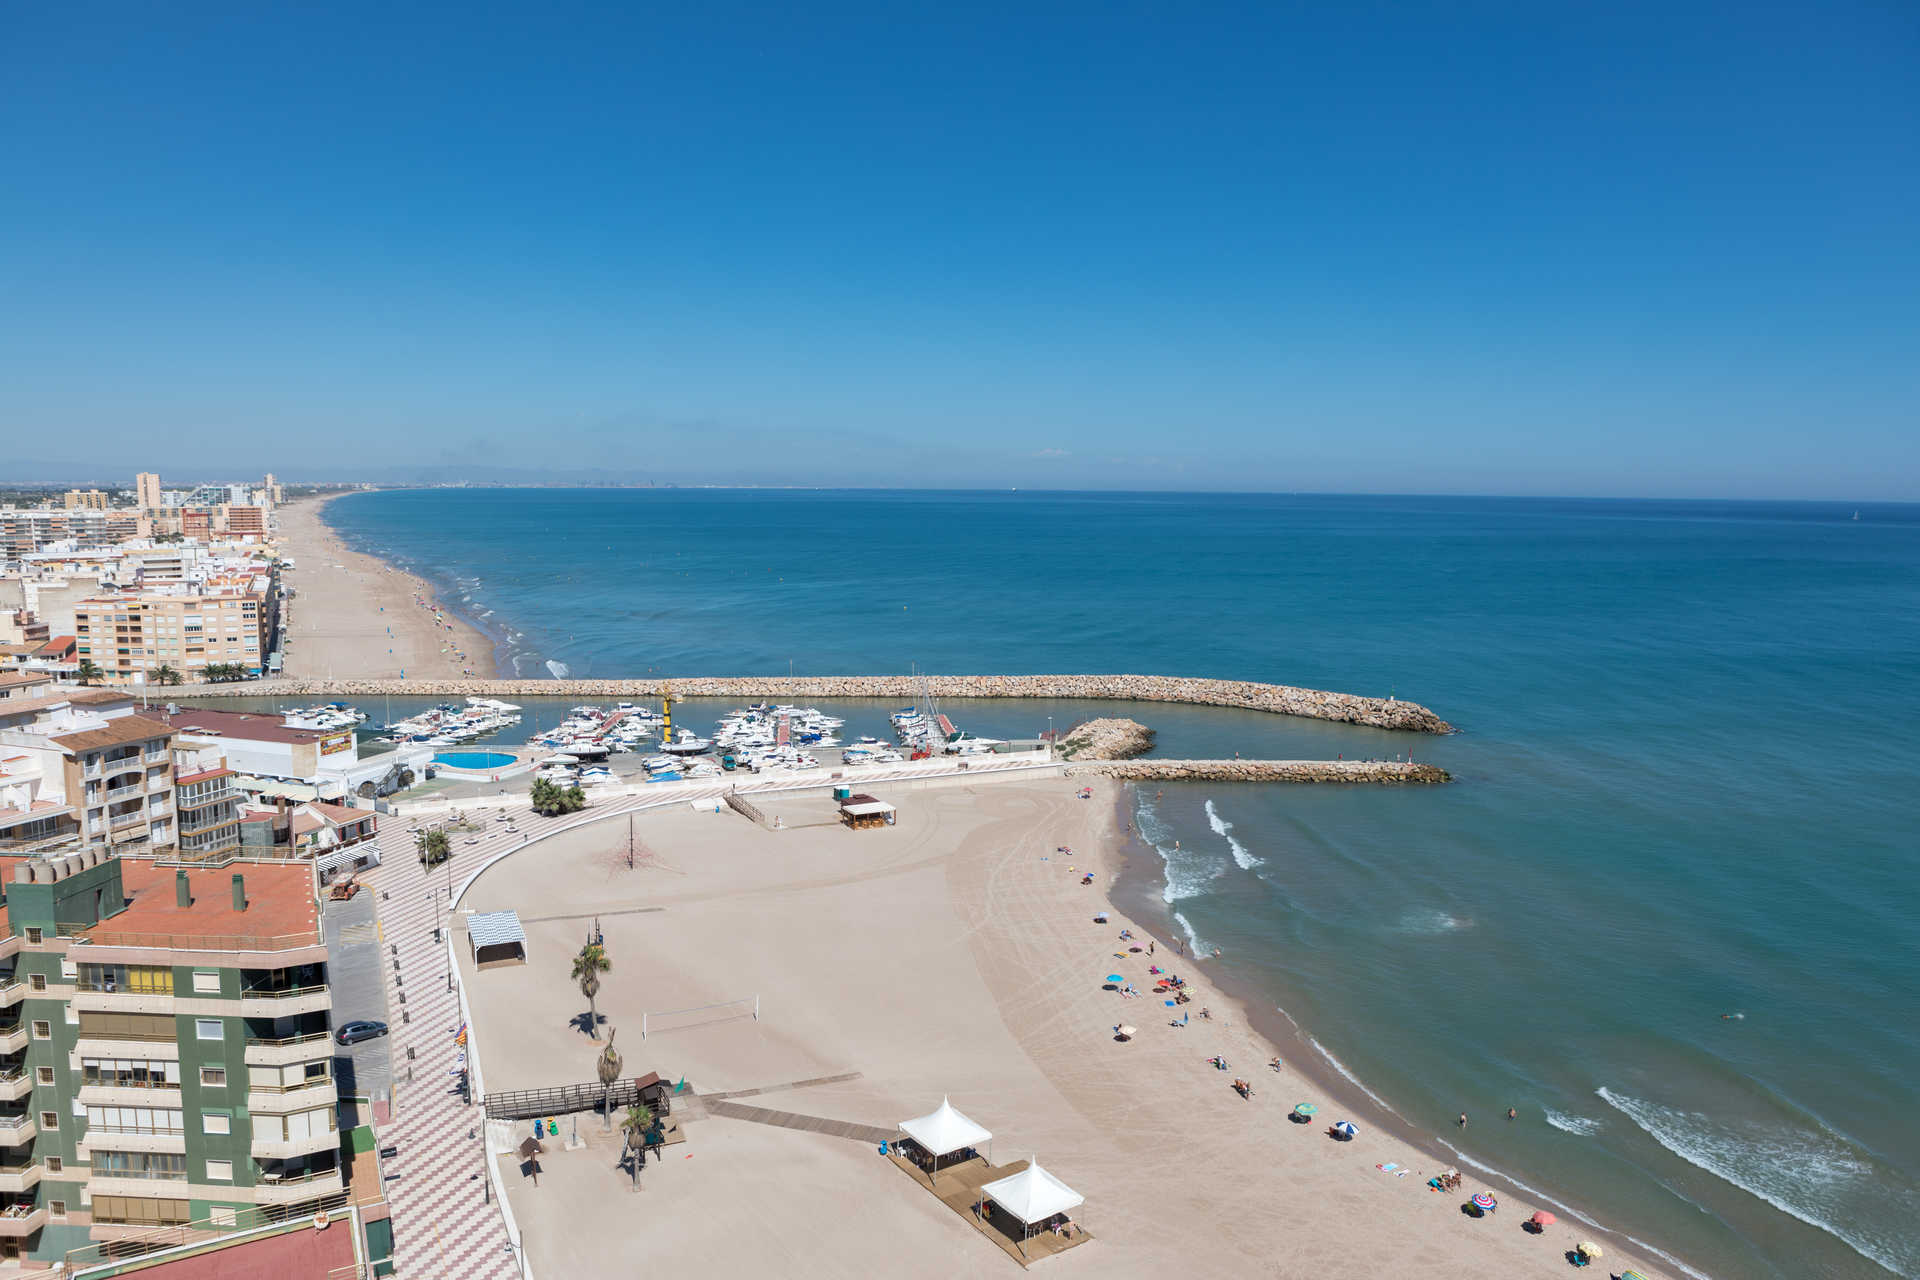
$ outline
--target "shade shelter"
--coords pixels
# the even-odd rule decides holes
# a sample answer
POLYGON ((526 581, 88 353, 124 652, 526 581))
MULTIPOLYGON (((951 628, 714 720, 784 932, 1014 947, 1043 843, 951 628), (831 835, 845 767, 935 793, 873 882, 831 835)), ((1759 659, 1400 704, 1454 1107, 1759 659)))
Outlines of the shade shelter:
POLYGON ((468 921, 469 942, 474 963, 478 966, 500 961, 526 962, 527 956, 525 935, 515 911, 504 911, 472 914, 468 921))
POLYGON ((943 1096, 943 1102, 937 1110, 924 1116, 900 1122, 898 1128, 934 1158, 934 1167, 937 1174, 939 1158, 957 1151, 987 1144, 990 1152, 991 1133, 952 1107, 949 1099, 943 1096))
POLYGON ((982 1185, 980 1193, 1023 1222, 1023 1239, 1033 1226, 1081 1205, 1085 1198, 1038 1165, 1037 1159, 1030 1158, 1026 1168, 1019 1173, 982 1185))

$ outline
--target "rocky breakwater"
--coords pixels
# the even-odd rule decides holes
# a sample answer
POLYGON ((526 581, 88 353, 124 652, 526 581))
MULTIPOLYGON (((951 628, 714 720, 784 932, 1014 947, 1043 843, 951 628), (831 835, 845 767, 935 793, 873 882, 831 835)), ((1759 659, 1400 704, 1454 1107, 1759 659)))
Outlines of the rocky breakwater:
POLYGON ((1195 780, 1265 783, 1432 784, 1451 782, 1451 774, 1435 765, 1402 761, 1328 761, 1236 760, 1130 760, 1072 764, 1066 771, 1069 776, 1089 775, 1136 782, 1186 781, 1195 780))
MULTIPOLYGON (((836 677, 681 677, 669 679, 439 679, 289 679, 178 686, 169 697, 272 696, 324 699, 388 694, 442 698, 472 695, 507 698, 546 695, 585 699, 658 697, 670 689, 676 697, 721 697, 788 701, 830 698, 877 698, 911 700, 922 691, 921 679, 905 676, 844 676, 836 677)), ((1189 677, 1130 675, 974 675, 925 677, 925 687, 937 698, 1047 698, 1183 703, 1237 708, 1412 732, 1450 733, 1453 727, 1421 704, 1279 685, 1189 677)))
POLYGON ((1119 761, 1142 755, 1152 748, 1155 738, 1155 731, 1135 721, 1124 719, 1105 718, 1087 721, 1062 734, 1056 746, 1057 756, 1067 760, 1119 761))

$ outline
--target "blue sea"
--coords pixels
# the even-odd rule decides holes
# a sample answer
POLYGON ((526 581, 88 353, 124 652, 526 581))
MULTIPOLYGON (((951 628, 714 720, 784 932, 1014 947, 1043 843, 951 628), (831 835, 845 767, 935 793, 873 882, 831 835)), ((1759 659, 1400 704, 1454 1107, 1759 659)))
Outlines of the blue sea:
MULTIPOLYGON (((327 511, 348 542, 426 575, 498 641, 502 667, 525 675, 1149 672, 1265 680, 1418 700, 1462 729, 1444 740, 1212 709, 1139 707, 1169 754, 1379 756, 1411 751, 1454 772, 1452 787, 1398 789, 1180 785, 1134 796, 1153 874, 1138 893, 1168 932, 1220 950, 1227 975, 1298 1028, 1298 1055, 1478 1163, 1672 1255, 1675 1274, 1875 1280, 1920 1272, 1920 507, 1805 504, 1227 495, 537 489, 402 491, 346 496, 327 511)), ((1000 704, 960 709, 962 727, 1030 732, 1081 707, 1000 704)))

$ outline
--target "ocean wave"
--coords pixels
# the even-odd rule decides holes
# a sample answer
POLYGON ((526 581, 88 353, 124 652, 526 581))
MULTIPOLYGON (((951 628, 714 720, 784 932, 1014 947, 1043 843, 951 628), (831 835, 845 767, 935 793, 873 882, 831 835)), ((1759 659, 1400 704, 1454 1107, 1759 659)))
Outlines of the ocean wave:
POLYGON ((1420 936, 1437 936, 1474 927, 1474 921, 1468 918, 1457 917, 1439 909, 1429 908, 1415 908, 1404 913, 1396 927, 1398 932, 1420 936))
POLYGON ((1193 927, 1183 914, 1176 911, 1171 914, 1182 930, 1188 943, 1188 957, 1197 963, 1204 954, 1210 951, 1210 947, 1200 939, 1193 927))
POLYGON ((1572 1207, 1561 1202, 1504 1171, 1477 1160, 1443 1138, 1438 1141, 1452 1153, 1461 1165, 1471 1166, 1485 1174, 1501 1179, 1561 1214, 1579 1221, 1598 1230, 1606 1229, 1598 1221, 1572 1207))
POLYGON ((1211 829, 1226 840, 1236 864, 1243 870, 1251 870, 1263 864, 1264 860, 1253 855, 1231 834, 1235 825, 1220 816, 1212 799, 1205 801, 1205 810, 1211 829))
POLYGON ((1602 1122, 1590 1118, 1558 1112, 1551 1108, 1543 1108, 1544 1117, 1549 1125, 1564 1132, 1581 1136, 1590 1136, 1600 1130, 1602 1122))
POLYGON ((1388 1113, 1400 1118, 1400 1114, 1382 1098, 1371 1090, 1313 1036, 1307 1035, 1308 1042, 1332 1068, 1388 1113))
POLYGON ((566 679, 570 674, 570 669, 565 663, 554 660, 547 660, 545 665, 555 679, 566 679))
POLYGON ((1142 797, 1136 805, 1136 827, 1140 835, 1152 845, 1163 862, 1163 901, 1170 904, 1205 893, 1211 882, 1225 873, 1226 865, 1193 850, 1183 848, 1172 836, 1171 828, 1160 819, 1156 809, 1142 797))
POLYGON ((1920 1243, 1869 1225, 1862 1218, 1878 1222, 1911 1222, 1920 1211, 1920 1194, 1888 1170, 1876 1169, 1868 1156, 1852 1148, 1837 1133, 1736 1123, 1635 1098, 1601 1086, 1595 1093, 1666 1150, 1806 1224, 1832 1235, 1862 1256, 1900 1275, 1920 1274, 1920 1243))

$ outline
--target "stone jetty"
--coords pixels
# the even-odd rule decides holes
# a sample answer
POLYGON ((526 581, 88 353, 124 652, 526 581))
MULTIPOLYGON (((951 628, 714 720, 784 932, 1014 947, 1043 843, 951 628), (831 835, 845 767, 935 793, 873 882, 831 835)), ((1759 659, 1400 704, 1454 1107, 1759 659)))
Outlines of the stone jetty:
MULTIPOLYGON (((912 701, 922 690, 922 678, 903 676, 846 676, 838 677, 684 677, 668 679, 457 679, 280 679, 172 687, 166 696, 187 697, 258 696, 325 699, 389 694, 441 698, 473 695, 500 698, 546 695, 586 699, 659 697, 670 689, 675 696, 784 700, 836 698, 879 698, 912 701)), ((1189 677, 1129 675, 975 675, 924 677, 926 689, 937 699, 1080 699, 1180 703, 1237 708, 1412 732, 1450 734, 1452 726, 1418 703, 1261 683, 1189 677)))
POLYGON ((1143 755, 1153 747, 1155 731, 1135 721, 1124 719, 1104 718, 1087 721, 1062 734, 1056 746, 1056 755, 1065 760, 1116 761, 1143 755))
POLYGON ((1262 783, 1324 783, 1414 785, 1450 783, 1451 775, 1445 770, 1429 764, 1402 761, 1246 760, 1134 760, 1074 763, 1065 770, 1068 776, 1097 776, 1132 782, 1188 781, 1197 780, 1262 783))

